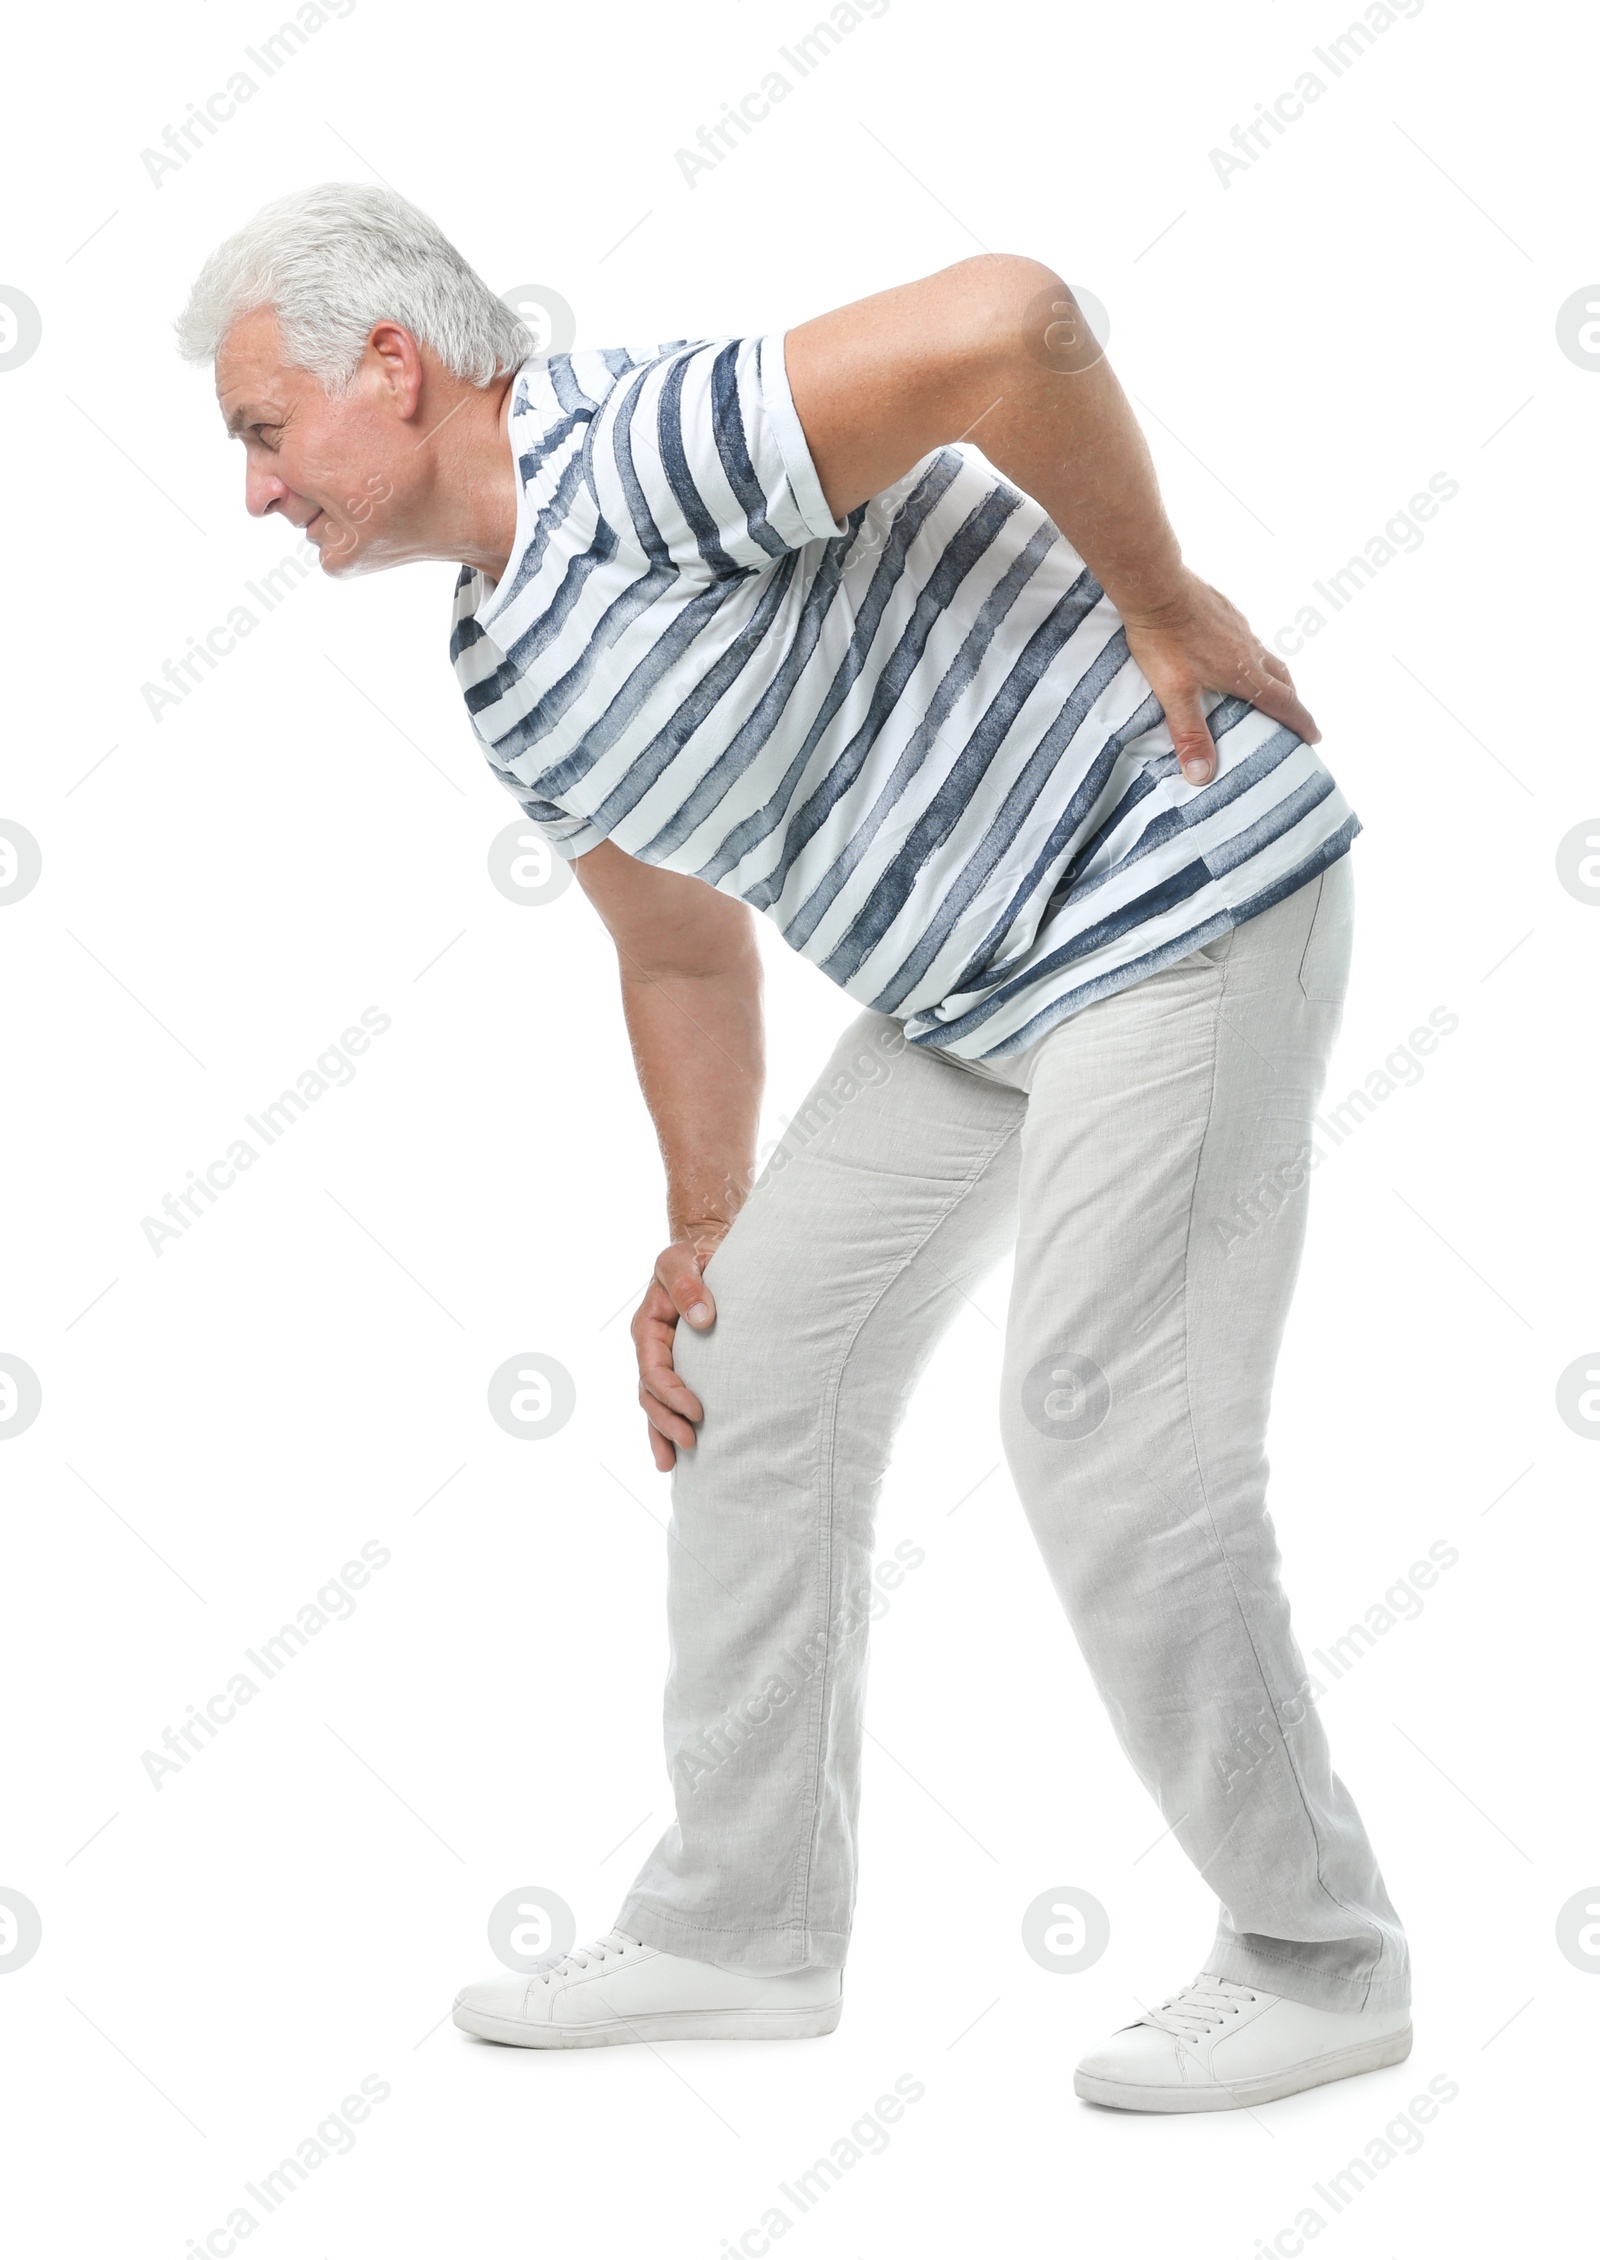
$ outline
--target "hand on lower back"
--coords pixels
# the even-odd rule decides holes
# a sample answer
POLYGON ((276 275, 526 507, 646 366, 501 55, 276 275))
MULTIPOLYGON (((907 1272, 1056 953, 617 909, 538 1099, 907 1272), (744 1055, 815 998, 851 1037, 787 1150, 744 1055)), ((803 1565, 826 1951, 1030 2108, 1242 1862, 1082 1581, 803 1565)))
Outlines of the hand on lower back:
POLYGON ((1146 616, 1124 615, 1127 648, 1163 708, 1185 776, 1197 786, 1210 782, 1215 773, 1215 751, 1201 703, 1205 691, 1220 691, 1244 698, 1311 744, 1321 738, 1318 726, 1297 697, 1287 665, 1262 645, 1241 613, 1219 592, 1186 571, 1181 588, 1169 603, 1146 616))

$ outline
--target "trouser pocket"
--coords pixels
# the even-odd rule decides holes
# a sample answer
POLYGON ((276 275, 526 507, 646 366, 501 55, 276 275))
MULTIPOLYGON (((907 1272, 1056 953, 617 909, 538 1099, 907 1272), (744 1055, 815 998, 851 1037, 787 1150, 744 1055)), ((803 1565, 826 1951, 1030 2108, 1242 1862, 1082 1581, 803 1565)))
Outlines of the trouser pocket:
POLYGON ((1298 973, 1300 989, 1308 1001, 1336 1003, 1343 998, 1348 980, 1352 933, 1352 875, 1348 853, 1326 868, 1315 883, 1315 899, 1298 973))

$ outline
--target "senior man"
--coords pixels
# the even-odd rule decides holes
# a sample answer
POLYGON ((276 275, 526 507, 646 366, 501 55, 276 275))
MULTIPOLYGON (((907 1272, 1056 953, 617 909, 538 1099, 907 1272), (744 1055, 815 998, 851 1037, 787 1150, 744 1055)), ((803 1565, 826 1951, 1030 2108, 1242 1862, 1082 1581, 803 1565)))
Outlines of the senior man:
POLYGON ((1352 1799, 1333 1771, 1279 1578, 1263 1448, 1274 1365, 1303 1245, 1311 1124, 1342 1010, 1352 933, 1350 845, 1359 830, 1284 666, 1180 556, 1135 419, 1066 286, 1036 260, 985 255, 778 332, 546 355, 424 214, 385 190, 331 186, 278 200, 211 256, 178 327, 245 448, 247 508, 301 526, 337 578, 425 558, 458 562, 450 652, 482 751, 530 820, 566 859, 616 942, 627 1025, 665 1163, 670 1238, 633 1324, 652 1454, 672 1479, 666 1744, 677 1812, 604 1936, 533 1973, 466 1987, 454 2015, 466 2032, 525 2046, 820 2035, 836 2026, 853 1908, 873 1505, 912 1383, 966 1292, 1014 1246, 1000 1419, 1014 1485, 1123 1747, 1221 1908, 1201 1974, 1084 2057, 1076 2092, 1125 2109, 1235 2108, 1401 2060, 1411 2048, 1407 1945, 1352 1799), (861 1006, 760 1178, 761 1008, 755 910, 861 1006))

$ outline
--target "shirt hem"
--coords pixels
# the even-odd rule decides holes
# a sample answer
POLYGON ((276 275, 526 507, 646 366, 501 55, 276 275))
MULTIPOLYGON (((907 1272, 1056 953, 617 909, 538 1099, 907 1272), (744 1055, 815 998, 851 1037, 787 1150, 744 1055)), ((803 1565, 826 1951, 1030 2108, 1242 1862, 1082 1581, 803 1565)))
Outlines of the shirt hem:
POLYGON ((785 333, 771 333, 760 340, 759 361, 762 398, 801 518, 814 539, 842 538, 851 532, 848 520, 835 520, 831 515, 789 387, 785 354, 785 333))

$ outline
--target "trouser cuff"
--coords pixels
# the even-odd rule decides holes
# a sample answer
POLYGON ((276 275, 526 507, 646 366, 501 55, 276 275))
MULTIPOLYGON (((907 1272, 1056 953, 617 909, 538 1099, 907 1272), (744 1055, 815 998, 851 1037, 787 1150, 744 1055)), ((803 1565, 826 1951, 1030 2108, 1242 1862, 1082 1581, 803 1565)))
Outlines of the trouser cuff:
POLYGON ((1256 1987, 1308 2006, 1346 2011, 1406 2009, 1411 2004, 1409 1964, 1403 1962, 1386 1970, 1357 1977, 1332 1972, 1295 1957, 1287 1945, 1281 1955, 1245 1947, 1238 1940, 1219 1935, 1204 1969, 1232 1982, 1256 1987))
POLYGON ((615 1927, 659 1950, 748 1975, 775 1975, 808 1968, 842 1968, 848 1948, 848 1935, 796 1925, 735 1929, 710 1927, 689 1922, 630 1895, 616 1919, 615 1927))

